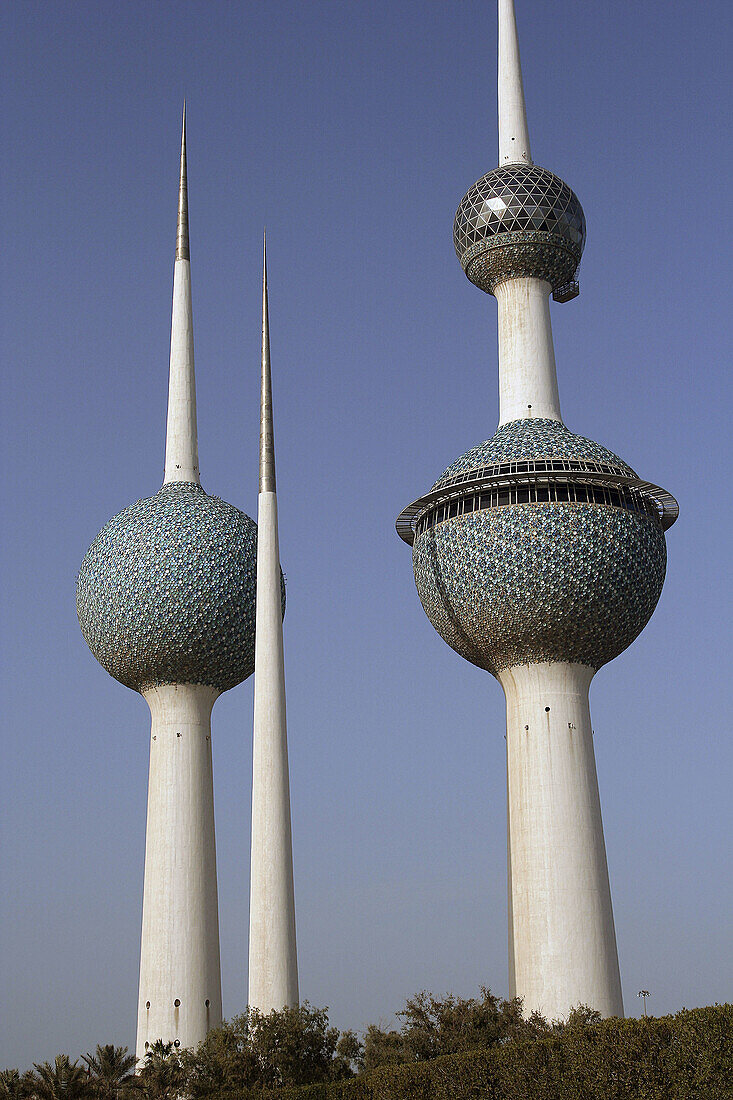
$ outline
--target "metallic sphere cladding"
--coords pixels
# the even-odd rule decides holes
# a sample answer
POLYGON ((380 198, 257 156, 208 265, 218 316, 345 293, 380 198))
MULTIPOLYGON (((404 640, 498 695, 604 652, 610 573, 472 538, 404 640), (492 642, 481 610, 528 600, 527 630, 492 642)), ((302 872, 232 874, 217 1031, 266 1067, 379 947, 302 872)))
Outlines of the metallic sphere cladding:
POLYGON ((585 243, 585 218, 579 200, 569 186, 551 172, 537 165, 517 163, 501 166, 487 173, 465 195, 458 208, 454 222, 454 244, 457 256, 469 280, 487 293, 492 293, 498 284, 512 278, 533 277, 545 280, 556 291, 574 280, 585 243))

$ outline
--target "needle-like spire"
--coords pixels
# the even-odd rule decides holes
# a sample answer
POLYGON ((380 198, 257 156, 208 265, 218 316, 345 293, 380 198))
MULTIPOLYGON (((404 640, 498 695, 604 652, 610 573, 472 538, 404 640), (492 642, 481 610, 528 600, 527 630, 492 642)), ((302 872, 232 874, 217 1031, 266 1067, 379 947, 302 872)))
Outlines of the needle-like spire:
POLYGON ((263 272, 262 295, 262 337, 261 372, 260 439, 259 462, 259 492, 276 492, 272 395, 270 358, 266 252, 266 237, 263 233, 263 272))
POLYGON ((169 383, 164 484, 172 482, 192 482, 200 485, 198 455, 190 261, 189 240, 186 150, 186 115, 184 102, 182 128, 177 228, 172 311, 169 383))
POLYGON ((514 0, 498 0, 498 37, 499 53, 498 76, 499 154, 499 165, 514 163, 532 164, 519 50, 514 4, 514 0))
POLYGON ((190 260, 189 241, 188 208, 187 180, 186 141, 186 107, 184 99, 183 114, 180 162, 179 195, 176 249, 176 259, 190 260))

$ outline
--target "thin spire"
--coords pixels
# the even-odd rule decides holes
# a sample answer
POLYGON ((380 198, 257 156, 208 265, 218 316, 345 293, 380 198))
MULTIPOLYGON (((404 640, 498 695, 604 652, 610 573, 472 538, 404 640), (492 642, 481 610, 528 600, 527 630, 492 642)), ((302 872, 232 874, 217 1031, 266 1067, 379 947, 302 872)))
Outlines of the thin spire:
POLYGON ((284 666, 282 581, 279 556, 278 517, 275 472, 269 339, 266 245, 263 234, 261 414, 257 546, 251 854, 250 877, 249 984, 248 1004, 264 1013, 298 1005, 298 980, 284 666))
POLYGON ((498 74, 499 156, 499 166, 510 163, 523 163, 532 164, 519 50, 514 4, 514 0, 498 0, 499 29, 498 34, 499 55, 498 74))
POLYGON ((197 427, 192 310, 188 215, 186 151, 186 119, 184 102, 182 129, 176 251, 174 270, 165 466, 164 484, 172 482, 192 482, 200 485, 198 460, 197 427))
POLYGON ((260 433, 259 469, 259 492, 276 492, 272 395, 270 359, 266 250, 266 235, 263 231, 263 272, 262 295, 262 337, 261 382, 260 433))
POLYGON ((179 192, 176 249, 176 259, 190 260, 189 239, 188 210, 187 181, 186 138, 186 104, 184 99, 183 112, 180 163, 179 192))

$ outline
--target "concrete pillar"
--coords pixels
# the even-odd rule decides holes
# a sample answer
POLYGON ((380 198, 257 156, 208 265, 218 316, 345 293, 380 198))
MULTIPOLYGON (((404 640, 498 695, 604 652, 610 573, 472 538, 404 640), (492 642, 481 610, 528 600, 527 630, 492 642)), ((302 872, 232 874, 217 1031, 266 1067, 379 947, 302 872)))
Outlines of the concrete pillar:
POLYGON ((252 812, 249 962, 249 1005, 265 1012, 299 1004, 298 984, 285 695, 281 590, 278 537, 277 498, 274 490, 259 493, 258 524, 252 812))
POLYGON ((190 262, 186 259, 176 259, 174 268, 169 383, 164 484, 182 481, 200 483, 197 437, 197 425, 190 262))
POLYGON ((186 684, 154 687, 142 692, 152 712, 139 997, 136 1054, 141 1061, 146 1055, 146 1045, 157 1040, 178 1042, 182 1048, 196 1046, 222 1019, 221 988, 210 717, 218 691, 206 686, 186 684))
POLYGON ((523 998, 525 1015, 537 1009, 550 1020, 564 1017, 581 1002, 605 1016, 623 1016, 623 1004, 588 699, 593 670, 580 664, 541 663, 504 669, 499 677, 506 696, 510 883, 510 942, 516 995, 523 998))
POLYGON ((510 163, 532 163, 529 139, 514 6, 514 0, 498 0, 498 56, 499 165, 510 163))
POLYGON ((499 284, 494 291, 498 304, 499 384, 500 411, 499 426, 517 419, 544 418, 562 422, 559 398, 549 305, 550 284, 537 278, 517 278, 499 284))

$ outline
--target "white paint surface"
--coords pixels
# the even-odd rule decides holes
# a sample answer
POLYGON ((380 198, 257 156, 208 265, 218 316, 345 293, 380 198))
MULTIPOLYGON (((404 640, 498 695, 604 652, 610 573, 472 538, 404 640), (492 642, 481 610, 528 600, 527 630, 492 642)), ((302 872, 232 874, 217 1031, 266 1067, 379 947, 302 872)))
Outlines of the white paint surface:
POLYGON ((498 426, 517 419, 544 418, 562 422, 549 306, 550 284, 537 278, 516 278, 498 285, 494 291, 498 305, 499 383, 500 418, 498 426))
POLYGON ((249 1005, 265 1012, 299 1004, 298 983, 284 672, 283 639, 276 493, 267 491, 259 493, 258 524, 256 634, 255 663, 249 961, 249 1005))
POLYGON ((190 261, 177 258, 174 268, 168 403, 164 484, 183 481, 200 483, 198 451, 191 283, 190 261))
POLYGON ((593 671, 582 664, 542 663, 502 671, 499 677, 506 696, 510 878, 510 970, 514 975, 516 995, 523 998, 525 1015, 536 1009, 550 1019, 565 1017, 574 1006, 585 1004, 607 1016, 624 1014, 588 698, 593 671))
POLYGON ((142 692, 152 712, 137 1040, 137 1059, 145 1058, 146 1042, 178 1040, 182 1048, 196 1046, 211 1028, 220 1025, 222 1014, 210 718, 217 691, 201 685, 165 685, 142 692))
POLYGON ((514 0, 498 0, 499 25, 498 38, 499 53, 498 76, 499 143, 499 165, 510 163, 532 163, 526 114, 514 5, 514 0))

